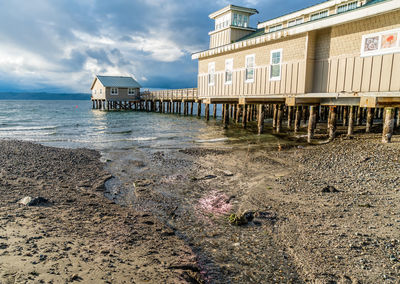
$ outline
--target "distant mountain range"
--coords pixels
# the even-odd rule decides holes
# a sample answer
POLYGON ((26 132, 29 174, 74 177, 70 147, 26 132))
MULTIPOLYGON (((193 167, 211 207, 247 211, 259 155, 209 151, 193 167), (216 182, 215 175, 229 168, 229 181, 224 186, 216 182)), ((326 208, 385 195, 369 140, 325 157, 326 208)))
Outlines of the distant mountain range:
POLYGON ((90 94, 80 93, 55 93, 37 92, 33 93, 23 92, 0 92, 0 100, 90 100, 91 96, 90 94))

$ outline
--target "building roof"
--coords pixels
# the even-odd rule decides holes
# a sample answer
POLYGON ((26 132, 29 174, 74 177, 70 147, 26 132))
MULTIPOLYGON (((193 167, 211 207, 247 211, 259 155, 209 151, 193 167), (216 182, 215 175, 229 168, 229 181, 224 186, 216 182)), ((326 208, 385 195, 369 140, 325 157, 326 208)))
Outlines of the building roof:
POLYGON ((336 13, 327 17, 321 18, 317 20, 309 21, 299 25, 273 32, 264 32, 260 29, 232 43, 217 47, 197 52, 192 54, 192 59, 196 59, 221 54, 225 52, 229 52, 246 47, 284 38, 286 37, 311 31, 321 29, 362 19, 385 13, 391 12, 396 10, 400 10, 400 2, 397 0, 371 0, 367 3, 360 7, 338 14, 336 13))
POLYGON ((131 77, 117 76, 105 76, 97 75, 92 85, 92 89, 97 78, 100 81, 104 87, 110 87, 129 88, 141 88, 141 86, 136 80, 131 77))
POLYGON ((367 2, 364 6, 375 4, 380 2, 387 1, 385 0, 371 0, 367 2))
MULTIPOLYGON (((263 28, 258 28, 256 31, 241 38, 235 41, 236 42, 237 42, 257 37, 264 34, 269 34, 267 33, 269 32, 265 31, 265 27, 261 27, 263 28)), ((378 4, 378 3, 387 1, 389 0, 369 0, 367 3, 362 6, 357 7, 356 9, 359 9, 369 5, 378 4)), ((332 14, 332 15, 316 20, 317 21, 327 19, 327 18, 336 16, 339 14, 332 14)), ((349 12, 356 10, 354 9, 343 12, 341 14, 349 12)), ((304 22, 304 23, 300 25, 303 25, 307 24, 312 21, 308 21, 310 22, 304 22)), ((332 0, 321 2, 324 3, 331 1, 332 0)), ((319 5, 317 4, 318 5, 313 5, 315 6, 319 5)), ((277 19, 281 17, 276 18, 277 19)))

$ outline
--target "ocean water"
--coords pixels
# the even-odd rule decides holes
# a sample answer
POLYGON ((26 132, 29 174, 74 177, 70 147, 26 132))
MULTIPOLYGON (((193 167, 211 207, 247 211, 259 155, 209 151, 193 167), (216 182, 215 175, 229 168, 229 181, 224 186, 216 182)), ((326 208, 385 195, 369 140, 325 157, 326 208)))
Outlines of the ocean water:
MULTIPOLYGON (((254 126, 245 130, 238 126, 231 125, 227 131, 222 128, 220 116, 215 120, 211 118, 209 122, 194 116, 183 116, 168 114, 151 113, 131 111, 109 111, 93 110, 91 101, 39 101, 0 101, 0 139, 15 139, 39 143, 44 145, 67 148, 88 148, 98 150, 104 154, 110 151, 124 151, 130 149, 149 151, 170 150, 191 147, 233 147, 266 146, 273 147, 294 142, 281 137, 277 137, 269 133, 257 135, 254 126)), ((220 115, 220 108, 217 115, 220 115)))

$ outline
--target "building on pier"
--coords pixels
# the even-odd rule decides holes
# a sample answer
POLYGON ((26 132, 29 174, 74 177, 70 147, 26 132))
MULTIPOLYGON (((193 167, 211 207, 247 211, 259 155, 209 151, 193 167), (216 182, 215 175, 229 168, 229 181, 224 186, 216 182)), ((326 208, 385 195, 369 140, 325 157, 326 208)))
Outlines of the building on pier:
POLYGON ((210 15, 215 21, 215 30, 210 33, 210 48, 193 54, 192 59, 198 59, 198 98, 205 103, 284 103, 289 106, 302 104, 359 106, 364 107, 377 107, 400 103, 400 0, 378 0, 362 1, 331 0, 260 23, 254 28, 249 27, 249 19, 257 10, 230 5, 210 15))
POLYGON ((139 99, 141 86, 136 80, 131 77, 115 76, 103 76, 97 75, 94 79, 91 86, 92 96, 92 101, 103 101, 107 102, 118 101, 135 101, 139 99))

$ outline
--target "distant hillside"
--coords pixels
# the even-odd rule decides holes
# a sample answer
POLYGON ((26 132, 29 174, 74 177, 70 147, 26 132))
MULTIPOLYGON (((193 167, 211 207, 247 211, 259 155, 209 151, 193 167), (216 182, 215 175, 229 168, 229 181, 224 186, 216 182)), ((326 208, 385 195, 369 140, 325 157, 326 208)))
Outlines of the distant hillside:
POLYGON ((90 94, 78 93, 51 93, 39 92, 35 93, 17 92, 0 92, 0 100, 90 100, 91 95, 90 94))

